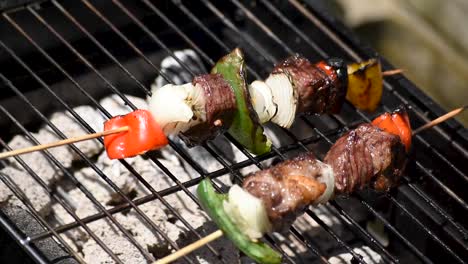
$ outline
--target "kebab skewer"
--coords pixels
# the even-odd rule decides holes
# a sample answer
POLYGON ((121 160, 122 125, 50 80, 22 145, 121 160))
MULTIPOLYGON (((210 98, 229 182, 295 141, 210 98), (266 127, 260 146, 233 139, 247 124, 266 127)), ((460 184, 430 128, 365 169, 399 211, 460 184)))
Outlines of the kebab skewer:
MULTIPOLYGON (((314 64, 299 55, 293 56, 279 63, 265 81, 254 81, 250 86, 245 83, 244 57, 240 49, 235 49, 216 64, 210 74, 196 76, 191 83, 180 85, 169 84, 162 87, 154 87, 152 96, 148 98, 149 110, 137 110, 124 116, 117 116, 107 121, 104 126, 105 131, 127 126, 129 131, 105 137, 104 143, 110 159, 131 157, 152 150, 163 147, 168 144, 167 135, 180 135, 189 146, 196 145, 213 138, 228 129, 235 139, 254 154, 261 154, 270 150, 271 142, 264 134, 262 124, 270 121, 286 128, 290 127, 297 113, 338 113, 346 96, 356 107, 367 110, 374 110, 380 100, 382 93, 382 76, 387 74, 381 72, 380 64, 376 60, 346 65, 340 59, 331 59, 314 64)), ((37 148, 41 149, 66 144, 61 142, 37 148)), ((30 149, 17 152, 22 153, 36 149, 30 149)), ((71 138, 68 142, 74 142, 71 138)))
POLYGON ((290 128, 297 113, 309 113, 318 114, 339 112, 343 103, 346 98, 358 108, 371 111, 375 110, 381 99, 383 87, 383 74, 379 62, 374 59, 365 62, 346 65, 341 59, 331 59, 314 64, 297 54, 278 63, 265 81, 257 80, 248 85, 245 80, 245 63, 241 49, 235 49, 216 63, 210 74, 196 77, 191 83, 180 85, 166 85, 162 87, 152 87, 153 96, 148 99, 150 110, 167 135, 180 135, 189 146, 196 145, 213 138, 227 129, 236 140, 254 154, 262 154, 270 150, 271 142, 264 134, 261 123, 272 122, 286 128, 290 128), (213 115, 210 111, 219 111, 213 115))
MULTIPOLYGON (((243 252, 258 263, 281 263, 281 255, 259 240, 264 234, 272 232, 282 232, 288 230, 297 217, 309 206, 327 202, 337 196, 350 194, 366 187, 383 192, 397 186, 406 164, 407 153, 410 149, 412 133, 408 117, 405 111, 398 110, 393 113, 385 113, 368 123, 362 124, 340 137, 327 153, 323 161, 316 159, 312 153, 305 153, 264 170, 247 175, 241 186, 233 185, 227 194, 216 193, 209 179, 202 180, 197 189, 197 193, 203 208, 220 229, 206 237, 156 262, 161 264, 170 262, 213 240, 225 235, 243 252)), ((427 129, 453 117, 453 113, 459 113, 461 109, 456 109, 422 127, 427 129)))

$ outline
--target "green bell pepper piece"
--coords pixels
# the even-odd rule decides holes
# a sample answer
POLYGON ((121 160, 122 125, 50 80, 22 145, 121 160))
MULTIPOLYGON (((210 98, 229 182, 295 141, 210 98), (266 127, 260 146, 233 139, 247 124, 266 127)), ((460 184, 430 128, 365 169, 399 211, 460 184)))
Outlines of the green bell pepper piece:
POLYGON ((232 241, 236 246, 240 250, 256 262, 266 264, 277 264, 281 263, 281 255, 266 244, 262 242, 254 242, 241 232, 237 226, 231 221, 227 213, 225 212, 223 202, 227 199, 227 195, 216 193, 209 179, 205 179, 199 183, 197 190, 197 194, 203 208, 210 217, 217 225, 224 235, 232 241))
POLYGON ((252 153, 258 155, 269 152, 271 148, 271 142, 263 133, 263 127, 260 125, 258 117, 251 104, 249 93, 247 89, 245 78, 245 65, 242 51, 237 48, 225 56, 218 61, 211 71, 214 74, 218 73, 222 75, 226 81, 230 84, 234 91, 236 97, 237 109, 231 126, 228 130, 235 139, 252 153))

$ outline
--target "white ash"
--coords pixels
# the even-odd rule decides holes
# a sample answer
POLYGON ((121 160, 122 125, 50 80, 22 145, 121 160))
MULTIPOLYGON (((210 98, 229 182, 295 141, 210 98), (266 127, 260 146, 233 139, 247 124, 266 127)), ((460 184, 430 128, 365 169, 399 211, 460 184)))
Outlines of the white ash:
MULTIPOLYGON (((171 56, 169 56, 161 61, 161 71, 165 76, 169 78, 172 83, 179 85, 192 81, 192 75, 176 60, 171 56)), ((192 73, 197 74, 203 74, 207 72, 201 60, 197 54, 193 50, 189 49, 177 51, 174 52, 175 57, 190 69, 192 73)), ((169 83, 163 76, 159 75, 155 80, 152 86, 161 87, 169 83)))
MULTIPOLYGON (((56 180, 62 173, 62 172, 52 161, 48 159, 44 153, 40 152, 34 152, 18 156, 25 163, 48 184, 56 180)), ((48 150, 58 161, 63 162, 62 164, 70 166, 71 164, 71 154, 65 146, 64 148, 57 148, 48 150)), ((29 139, 22 135, 17 135, 7 144, 13 149, 19 149, 29 147, 35 145, 29 139)), ((56 141, 57 139, 54 135, 43 130, 38 133, 31 133, 40 143, 48 143, 56 141)), ((25 169, 16 159, 15 157, 8 158, 9 163, 9 167, 24 171, 25 169)))
MULTIPOLYGON (((49 214, 51 209, 51 200, 46 190, 39 185, 33 178, 33 177, 26 172, 9 167, 7 167, 0 170, 1 173, 8 175, 11 180, 16 184, 26 197, 30 201, 34 208, 41 216, 45 216, 49 214)), ((5 202, 10 206, 18 206, 22 208, 27 208, 22 202, 7 186, 3 181, 0 181, 0 203, 5 202)))
MULTIPOLYGON (((53 114, 50 118, 51 123, 53 123, 56 127, 60 129, 62 133, 69 138, 83 135, 89 133, 88 130, 84 129, 75 119, 69 112, 63 113, 59 112, 53 114)), ((102 130, 104 120, 100 114, 93 108, 89 106, 80 106, 73 109, 93 130, 97 132, 102 130)), ((75 146, 78 148, 88 157, 95 155, 102 151, 102 144, 95 139, 75 143, 75 146)), ((77 159, 79 158, 78 154, 74 151, 70 150, 73 156, 73 159, 77 159)), ((50 127, 46 127, 47 131, 53 132, 50 127)))
MULTIPOLYGON (((188 188, 188 194, 182 190, 163 198, 172 208, 166 207, 162 201, 156 200, 137 206, 164 234, 181 247, 199 239, 190 229, 195 229, 202 237, 218 229, 189 196, 195 194, 196 186, 188 188), (190 228, 175 215, 181 215, 190 228)), ((73 184, 45 158, 42 153, 38 152, 22 156, 31 168, 39 174, 47 184, 56 183, 58 193, 63 194, 75 213, 81 218, 99 213, 98 208, 73 184)), ((94 165, 103 173, 120 189, 135 199, 151 194, 150 190, 141 183, 120 161, 109 160, 100 143, 95 140, 76 144, 89 158, 98 155, 94 165)), ((68 146, 49 150, 106 209, 124 202, 92 167, 72 168, 72 161, 78 157, 68 146)), ((163 237, 152 229, 133 208, 113 215, 135 240, 157 258, 162 257, 173 251, 163 237)), ((134 245, 107 219, 101 219, 87 225, 124 263, 146 263, 146 260, 134 245)), ((40 193, 41 187, 30 180, 26 180, 21 183, 22 189, 35 205, 36 209, 46 215, 55 227, 75 221, 62 206, 56 203, 51 205, 47 193, 40 193)), ((82 228, 75 228, 60 235, 89 263, 114 263, 111 259, 89 234, 82 228)), ((125 160, 154 190, 159 191, 176 185, 173 179, 153 162, 145 157, 139 156, 125 160)), ((169 146, 155 153, 158 160, 178 181, 183 182, 201 176, 194 168, 169 146)), ((336 242, 329 234, 308 216, 301 216, 295 224, 299 232, 320 246, 321 250, 333 248, 336 242)), ((225 167, 202 147, 187 148, 177 137, 174 142, 203 169, 203 173, 210 173, 225 167)), ((208 144, 230 165, 247 160, 247 156, 229 142, 222 135, 208 144)), ((284 236, 275 233, 275 239, 282 241, 281 246, 287 253, 306 262, 317 257, 288 233, 284 236)), ((51 121, 68 136, 80 135, 88 132, 67 113, 57 113, 51 116, 51 121)), ((108 118, 93 107, 84 106, 73 109, 96 131, 102 130, 102 122, 108 118)), ((324 207, 318 207, 313 211, 345 241, 352 232, 346 232, 344 225, 324 207)), ((238 263, 240 254, 232 243, 225 238, 221 238, 211 244, 222 256, 226 263, 238 263)), ((126 114, 132 111, 117 94, 101 99, 100 104, 113 116, 126 114)), ((189 67, 196 73, 204 72, 202 64, 193 51, 176 52, 176 56, 185 63, 189 60, 189 67)), ((220 262, 205 246, 188 256, 200 263, 215 263, 220 262)), ((10 159, 10 177, 18 179, 32 179, 15 160, 10 159)), ((58 140, 57 136, 46 126, 33 135, 42 143, 58 140)), ((10 142, 12 149, 31 145, 28 139, 18 135, 10 142)), ((224 190, 231 184, 229 172, 213 181, 224 190)), ((130 96, 126 96, 138 109, 147 109, 147 103, 145 99, 130 96)), ((10 192, 0 182, 0 202, 7 200, 10 192)), ((240 170, 243 176, 259 169, 254 163, 240 170)), ((163 68, 163 72, 169 75, 173 72, 179 73, 185 71, 178 65, 178 70, 163 68)), ((177 82, 191 82, 191 76, 186 73, 177 82)), ((168 58, 165 63, 174 69, 178 63, 168 58)), ((159 76, 155 84, 162 86, 166 82, 159 76)), ((272 158, 261 164, 266 166, 272 163, 272 158)), ((276 138, 275 145, 281 145, 281 138, 276 138)), ((19 203, 14 197, 8 202, 19 203)))
MULTIPOLYGON (((130 106, 126 105, 122 98, 121 98, 117 95, 115 94, 104 98, 99 102, 102 107, 113 116, 129 114, 127 113, 132 112, 132 108, 130 106)), ((147 109, 148 105, 145 99, 140 98, 128 95, 124 96, 131 102, 139 109, 147 109)))
MULTIPOLYGON (((375 264, 382 263, 382 259, 380 255, 367 246, 363 246, 363 247, 354 248, 353 251, 358 254, 362 256, 365 263, 373 263, 375 264)), ((343 264, 352 263, 352 259, 353 257, 351 253, 344 253, 337 255, 330 258, 328 260, 330 264, 343 264)))
MULTIPOLYGON (((123 234, 112 226, 108 224, 106 220, 99 220, 89 224, 90 228, 96 231, 96 234, 103 242, 123 263, 146 263, 146 260, 142 254, 129 240, 125 238, 123 234)), ((106 252, 99 246, 95 240, 90 239, 84 243, 82 251, 84 258, 87 263, 115 263, 106 252)))

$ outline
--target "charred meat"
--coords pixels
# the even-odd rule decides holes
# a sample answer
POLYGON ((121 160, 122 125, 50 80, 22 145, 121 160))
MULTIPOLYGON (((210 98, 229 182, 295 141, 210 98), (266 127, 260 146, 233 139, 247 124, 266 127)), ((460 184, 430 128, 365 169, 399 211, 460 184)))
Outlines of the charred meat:
MULTIPOLYGON (((185 132, 181 133, 182 139, 190 146, 199 144, 209 139, 213 139, 220 133, 230 127, 236 108, 236 101, 234 93, 231 87, 220 74, 206 74, 204 75, 196 76, 191 83, 195 87, 199 87, 203 90, 204 102, 204 120, 200 123, 192 127, 185 132)), ((194 114, 193 118, 198 118, 194 114)))
POLYGON ((268 169, 257 172, 248 176, 243 183, 243 188, 256 197, 262 200, 267 211, 267 214, 275 230, 283 230, 289 227, 298 215, 302 213, 305 208, 321 196, 325 192, 326 186, 318 180, 323 176, 325 168, 325 164, 316 159, 313 154, 307 153, 281 163, 268 169))
POLYGON ((342 136, 332 147, 328 152, 324 160, 324 162, 332 166, 335 176, 335 190, 336 194, 347 194, 362 189, 370 183, 370 186, 379 191, 386 191, 397 183, 402 173, 405 163, 405 148, 398 136, 384 131, 377 127, 370 124, 363 124, 342 136))
POLYGON ((347 88, 347 70, 343 61, 338 59, 331 59, 326 62, 322 61, 314 65, 305 58, 299 55, 295 55, 283 61, 274 68, 273 73, 287 73, 291 78, 298 95, 299 101, 297 112, 314 113, 335 113, 339 112, 346 96, 347 88))

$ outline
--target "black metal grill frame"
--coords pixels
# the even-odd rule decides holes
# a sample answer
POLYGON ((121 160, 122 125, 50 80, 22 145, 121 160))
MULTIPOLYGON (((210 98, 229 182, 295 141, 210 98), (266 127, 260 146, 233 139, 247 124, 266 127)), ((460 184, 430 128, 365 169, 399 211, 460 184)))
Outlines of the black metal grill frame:
MULTIPOLYGON (((31 236, 22 234, 0 214, 2 224, 39 263, 48 263, 46 257, 34 246, 34 242, 54 236, 77 260, 81 260, 78 254, 72 250, 58 234, 81 226, 104 249, 115 262, 121 263, 120 259, 85 225, 104 217, 110 220, 149 261, 155 260, 112 215, 132 208, 152 230, 163 237, 173 248, 178 249, 177 244, 169 239, 137 206, 158 198, 197 238, 202 236, 164 200, 164 196, 181 191, 198 204, 197 198, 187 189, 206 177, 215 178, 228 173, 241 180, 239 169, 252 165, 263 168, 262 161, 275 157, 284 159, 286 153, 293 150, 316 151, 308 145, 319 142, 331 145, 340 133, 353 127, 361 122, 369 122, 373 116, 355 109, 347 102, 342 115, 330 116, 330 121, 337 125, 335 129, 325 131, 317 127, 315 117, 301 116, 300 120, 311 127, 314 134, 306 139, 298 139, 291 131, 283 130, 285 137, 289 137, 294 143, 279 147, 274 147, 270 153, 254 157, 229 135, 224 135, 249 159, 236 164, 230 164, 219 155, 215 147, 210 142, 202 146, 225 167, 215 172, 207 172, 179 146, 171 141, 170 146, 200 174, 198 178, 182 183, 159 161, 154 153, 146 154, 177 186, 156 192, 124 159, 122 163, 152 194, 133 201, 101 171, 75 146, 70 146, 109 186, 125 200, 125 204, 106 210, 78 180, 48 151, 42 151, 100 210, 98 214, 80 219, 59 193, 54 193, 20 157, 15 158, 33 178, 59 203, 67 210, 76 222, 53 228, 38 214, 15 183, 6 175, 0 175, 0 179, 20 198, 37 221, 41 223, 47 231, 31 236)), ((447 206, 437 200, 409 175, 405 175, 401 187, 382 196, 390 203, 411 220, 411 224, 421 229, 425 235, 437 245, 438 250, 455 262, 464 263, 468 250, 468 234, 459 217, 447 212, 447 206), (441 225, 445 230, 448 237, 461 242, 455 246, 426 225, 401 199, 402 188, 416 195, 434 213, 443 220, 441 225)), ((284 3, 259 0, 253 8, 242 1, 230 0, 230 4, 245 19, 245 23, 256 28, 267 39, 273 42, 278 54, 287 55, 295 53, 297 45, 290 39, 285 38, 283 33, 262 21, 265 14, 274 16, 284 28, 291 30, 302 45, 312 49, 317 58, 328 58, 331 54, 291 20, 283 11, 284 3)), ((27 42, 90 100, 108 119, 112 116, 63 68, 15 19, 16 13, 23 13, 33 17, 54 36, 84 65, 99 78, 110 91, 116 94, 133 109, 137 108, 95 66, 55 29, 55 25, 48 22, 47 16, 36 10, 35 5, 26 5, 2 12, 1 23, 8 23, 27 42)), ((429 152, 437 164, 445 164, 451 177, 459 177, 466 185, 467 171, 462 162, 468 160, 468 139, 466 130, 457 121, 450 121, 432 131, 415 136, 414 149, 429 152), (453 163, 449 156, 452 151, 461 158, 458 164, 453 163), (434 147, 434 137, 438 142, 434 147)), ((343 56, 355 62, 376 54, 352 37, 344 27, 313 5, 304 5, 294 0, 289 0, 287 7, 322 35, 326 42, 338 47, 334 56, 343 56)), ((395 76, 386 81, 383 106, 379 111, 390 111, 396 102, 409 108, 413 126, 418 126, 445 112, 402 76, 395 76)), ((207 0, 201 0, 199 4, 204 6, 223 26, 239 36, 236 44, 253 48, 265 68, 270 67, 281 58, 253 36, 242 28, 216 4, 207 0)), ((435 186, 453 203, 463 210, 460 215, 466 214, 468 206, 462 194, 454 192, 443 178, 444 173, 434 172, 425 159, 419 160, 420 155, 414 155, 409 172, 418 172, 426 181, 435 186)), ((76 26, 76 30, 88 39, 146 94, 150 94, 149 90, 103 45, 58 0, 42 1, 62 13, 65 18, 76 26)), ((340 204, 346 201, 331 201, 327 207, 338 215, 342 223, 381 255, 385 262, 398 262, 398 257, 375 240, 340 204)), ((423 263, 438 261, 428 257, 424 250, 419 248, 386 217, 379 212, 365 194, 355 194, 355 198, 375 217, 381 220, 392 235, 416 257, 423 263)), ((46 80, 42 78, 10 47, 0 38, 0 47, 57 101, 90 133, 95 132, 73 109, 52 90, 46 80)), ((108 17, 87 0, 80 0, 82 4, 91 11, 139 57, 151 66, 154 71, 170 81, 133 41, 128 38, 108 17)), ((194 49, 207 64, 213 64, 216 59, 209 55, 154 3, 143 0, 141 4, 166 23, 190 48, 194 49)), ((170 3, 188 17, 194 25, 227 52, 235 46, 228 44, 193 13, 189 3, 174 0, 170 3)), ((129 3, 113 0, 113 4, 139 28, 162 50, 177 59, 167 44, 140 19, 132 13, 129 3)), ((40 110, 35 107, 11 79, 0 73, 3 89, 8 88, 34 111, 41 121, 46 124, 61 138, 66 138, 59 128, 55 127, 40 110)), ((362 258, 310 209, 305 212, 329 233, 358 262, 364 262, 362 258)), ((321 242, 304 236, 293 226, 290 232, 297 240, 323 260, 327 257, 316 245, 321 242)), ((4 107, 0 105, 0 111, 34 143, 39 144, 24 125, 4 107)), ((264 72, 248 66, 248 73, 257 79, 265 76, 264 72)), ((269 236, 266 241, 284 254, 274 238, 269 236)), ((208 245, 212 253, 225 262, 217 251, 208 245)), ((0 140, 0 144, 6 149, 10 148, 4 140, 0 140)), ((194 263, 190 255, 184 258, 188 263, 194 263)), ((293 259, 285 254, 285 261, 294 263, 293 259)), ((384 69, 392 68, 384 59, 384 69)), ((315 153, 320 157, 322 153, 315 153)))

